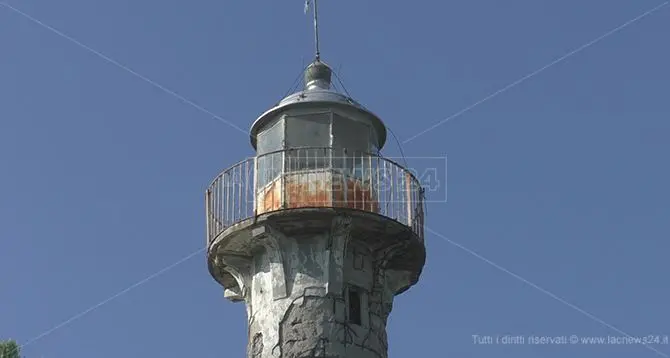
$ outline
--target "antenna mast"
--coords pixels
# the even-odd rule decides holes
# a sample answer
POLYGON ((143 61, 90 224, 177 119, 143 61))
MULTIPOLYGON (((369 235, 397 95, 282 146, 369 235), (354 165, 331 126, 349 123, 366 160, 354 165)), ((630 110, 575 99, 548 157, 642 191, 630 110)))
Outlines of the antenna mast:
POLYGON ((315 41, 316 60, 320 62, 320 52, 319 39, 318 16, 318 0, 307 0, 306 3, 306 11, 309 7, 310 2, 313 2, 314 9, 313 10, 314 25, 315 41))

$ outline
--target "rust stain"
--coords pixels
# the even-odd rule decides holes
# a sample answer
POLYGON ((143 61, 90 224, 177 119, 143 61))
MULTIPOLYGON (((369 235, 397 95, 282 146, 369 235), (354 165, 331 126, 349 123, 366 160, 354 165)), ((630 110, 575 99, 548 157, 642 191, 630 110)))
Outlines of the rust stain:
POLYGON ((329 189, 331 181, 331 175, 325 171, 318 173, 293 174, 286 177, 286 200, 287 208, 316 207, 332 207, 332 200, 329 189))
POLYGON ((373 197, 373 192, 371 186, 359 179, 349 178, 340 178, 333 187, 333 207, 345 207, 379 213, 378 201, 373 197))
POLYGON ((257 196, 257 214, 260 214, 280 209, 281 207, 281 182, 278 178, 269 185, 265 187, 257 196))
MULTIPOLYGON (((347 178, 345 186, 345 180, 342 176, 334 175, 329 172, 318 172, 314 173, 296 173, 285 176, 285 198, 286 208, 321 207, 345 207, 379 213, 379 204, 374 196, 371 186, 356 178, 347 178)), ((257 202, 257 214, 282 209, 281 186, 281 181, 278 177, 274 182, 258 193, 257 202)))

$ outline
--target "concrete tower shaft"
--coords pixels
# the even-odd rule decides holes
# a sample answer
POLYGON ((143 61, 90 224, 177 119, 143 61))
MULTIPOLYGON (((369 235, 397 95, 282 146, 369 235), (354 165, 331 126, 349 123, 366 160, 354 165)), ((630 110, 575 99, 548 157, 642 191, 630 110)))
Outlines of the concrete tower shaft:
POLYGON ((248 358, 293 358, 316 357, 378 358, 387 356, 386 322, 391 310, 394 296, 405 291, 417 282, 425 261, 425 249, 423 241, 423 188, 408 170, 378 154, 386 139, 386 128, 378 117, 350 98, 330 90, 331 70, 318 59, 306 69, 304 90, 289 96, 257 119, 251 129, 251 141, 258 154, 226 170, 213 181, 206 194, 208 262, 210 273, 224 288, 224 296, 234 302, 246 302, 249 334, 248 358))

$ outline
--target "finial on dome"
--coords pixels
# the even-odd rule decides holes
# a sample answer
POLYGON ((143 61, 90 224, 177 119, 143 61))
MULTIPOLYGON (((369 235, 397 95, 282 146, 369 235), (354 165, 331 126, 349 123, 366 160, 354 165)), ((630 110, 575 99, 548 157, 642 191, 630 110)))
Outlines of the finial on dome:
POLYGON ((322 89, 326 90, 330 89, 331 83, 332 71, 329 66, 317 59, 306 68, 304 75, 304 82, 306 90, 317 89, 322 89))
POLYGON ((320 60, 319 34, 318 11, 318 0, 306 0, 305 5, 305 14, 309 11, 311 2, 314 8, 313 11, 314 28, 315 42, 315 55, 316 61, 320 60))

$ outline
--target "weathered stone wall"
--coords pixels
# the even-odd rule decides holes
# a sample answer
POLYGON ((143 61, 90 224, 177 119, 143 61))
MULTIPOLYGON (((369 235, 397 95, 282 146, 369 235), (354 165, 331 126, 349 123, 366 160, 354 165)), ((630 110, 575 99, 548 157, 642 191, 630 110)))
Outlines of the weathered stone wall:
POLYGON ((337 218, 330 233, 288 237, 270 228, 262 232, 262 239, 267 241, 254 252, 248 289, 245 299, 249 316, 248 358, 309 358, 313 357, 344 358, 387 358, 386 320, 391 309, 393 295, 387 286, 386 275, 381 268, 382 264, 364 247, 358 246, 349 236, 348 226, 350 222, 345 218, 337 218), (348 290, 358 291, 361 304, 361 318, 359 324, 350 319, 348 290))

